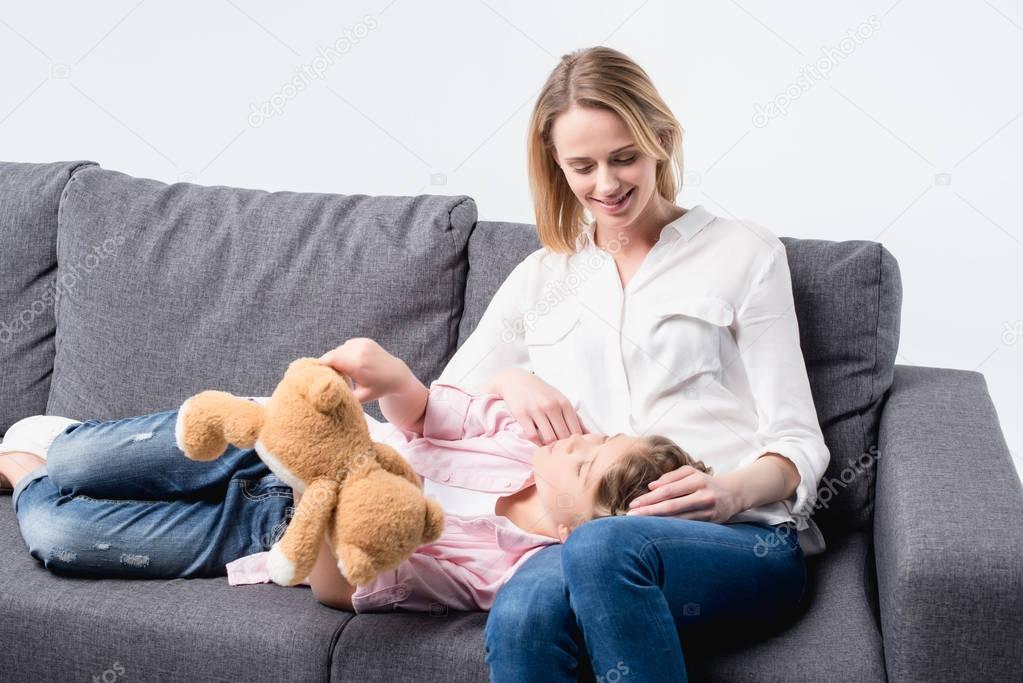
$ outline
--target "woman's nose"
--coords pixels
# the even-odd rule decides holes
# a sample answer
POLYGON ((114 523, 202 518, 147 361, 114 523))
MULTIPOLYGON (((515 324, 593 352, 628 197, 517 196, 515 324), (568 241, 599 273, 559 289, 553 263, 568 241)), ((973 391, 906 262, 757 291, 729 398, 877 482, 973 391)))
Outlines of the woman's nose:
POLYGON ((614 195, 619 186, 616 176, 613 170, 610 166, 598 166, 596 173, 596 192, 600 197, 605 197, 614 195))

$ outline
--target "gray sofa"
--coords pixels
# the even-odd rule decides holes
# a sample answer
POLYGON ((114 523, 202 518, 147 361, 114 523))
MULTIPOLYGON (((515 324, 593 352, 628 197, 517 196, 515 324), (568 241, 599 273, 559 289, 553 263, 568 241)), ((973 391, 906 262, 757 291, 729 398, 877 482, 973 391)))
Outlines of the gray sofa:
MULTIPOLYGON (((44 164, 0 163, 0 433, 22 416, 41 413, 106 419, 172 408, 199 389, 218 388, 244 395, 267 395, 293 357, 318 354, 351 336, 374 336, 429 383, 472 330, 500 282, 538 243, 531 225, 477 221, 476 204, 466 196, 381 197, 280 192, 162 183, 76 161, 44 164)), ((825 553, 808 558, 809 582, 803 608, 795 619, 731 631, 727 641, 682 633, 693 680, 1006 680, 1023 667, 1018 643, 1023 639, 1023 494, 981 373, 895 365, 902 293, 897 262, 881 244, 865 241, 833 242, 785 238, 804 352, 820 421, 833 456, 814 518, 827 540, 825 553)), ((479 681, 487 678, 483 646, 484 613, 346 613, 318 605, 308 590, 267 585, 229 587, 225 579, 150 581, 92 580, 55 576, 28 556, 8 500, 0 510, 0 680, 479 681)))

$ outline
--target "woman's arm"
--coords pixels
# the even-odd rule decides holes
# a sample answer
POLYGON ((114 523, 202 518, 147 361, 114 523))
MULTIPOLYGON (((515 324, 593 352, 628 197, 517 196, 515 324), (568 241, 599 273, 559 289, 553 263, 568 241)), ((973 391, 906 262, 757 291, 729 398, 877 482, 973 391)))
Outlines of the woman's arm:
POLYGON ((755 507, 794 497, 801 476, 792 461, 776 453, 765 453, 747 466, 720 476, 724 480, 734 489, 739 506, 739 512, 755 507))
POLYGON ((764 447, 744 458, 732 472, 713 477, 685 468, 668 473, 650 485, 652 491, 636 499, 632 506, 642 506, 637 514, 676 515, 722 522, 749 508, 790 499, 793 517, 809 517, 816 501, 816 488, 829 463, 830 453, 824 441, 815 409, 801 347, 792 291, 791 277, 784 245, 779 241, 757 272, 736 315, 735 338, 756 405, 758 421, 757 440, 764 447))

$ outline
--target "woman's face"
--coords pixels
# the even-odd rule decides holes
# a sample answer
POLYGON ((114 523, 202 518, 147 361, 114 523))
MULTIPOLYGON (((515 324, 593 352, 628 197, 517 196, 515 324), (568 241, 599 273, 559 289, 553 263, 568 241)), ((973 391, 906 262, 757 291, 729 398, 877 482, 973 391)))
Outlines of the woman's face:
POLYGON ((641 153, 628 129, 618 115, 607 110, 574 105, 555 119, 551 132, 556 162, 562 170, 573 192, 583 207, 589 210, 603 230, 609 229, 615 232, 627 232, 639 216, 651 213, 656 207, 656 160, 641 153))

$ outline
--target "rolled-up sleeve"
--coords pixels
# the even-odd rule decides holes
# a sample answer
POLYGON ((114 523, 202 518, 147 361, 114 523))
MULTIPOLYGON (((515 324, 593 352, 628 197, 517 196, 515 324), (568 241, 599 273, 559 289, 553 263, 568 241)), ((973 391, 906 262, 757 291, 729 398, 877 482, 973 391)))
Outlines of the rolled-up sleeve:
POLYGON ((735 338, 756 405, 758 419, 757 440, 761 447, 739 465, 746 466, 767 453, 776 453, 792 461, 801 476, 793 501, 786 501, 799 529, 805 529, 817 498, 817 488, 830 461, 830 453, 825 443, 816 413, 800 343, 789 268, 784 244, 779 240, 757 272, 735 318, 735 338))
POLYGON ((509 412, 503 399, 496 395, 470 392, 456 386, 436 380, 430 385, 422 437, 445 440, 456 440, 480 437, 494 437, 506 432, 512 432, 517 439, 523 434, 521 428, 514 416, 509 412))
POLYGON ((528 278, 534 260, 529 258, 515 267, 495 293, 475 329, 454 354, 443 370, 438 381, 457 385, 473 391, 480 391, 498 373, 511 367, 530 369, 529 355, 524 338, 524 314, 520 305, 525 287, 524 278, 528 278))
MULTIPOLYGON (((494 394, 475 394, 437 380, 431 384, 425 413, 422 437, 430 441, 432 448, 460 451, 478 456, 491 455, 527 463, 531 461, 538 443, 525 437, 521 426, 507 409, 504 400, 494 394)), ((412 444, 413 449, 419 444, 412 444)))

